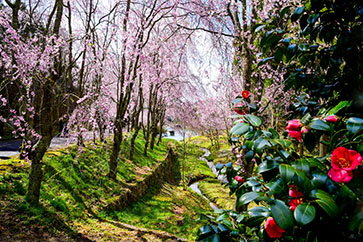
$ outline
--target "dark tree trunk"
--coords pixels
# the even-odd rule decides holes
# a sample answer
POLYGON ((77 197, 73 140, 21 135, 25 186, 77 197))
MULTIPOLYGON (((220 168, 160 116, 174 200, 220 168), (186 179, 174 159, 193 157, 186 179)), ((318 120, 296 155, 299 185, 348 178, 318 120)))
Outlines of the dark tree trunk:
POLYGON ((38 204, 40 195, 41 185, 43 174, 42 165, 43 167, 42 159, 50 144, 51 138, 50 136, 46 137, 42 137, 42 139, 39 143, 37 148, 35 149, 33 153, 34 155, 31 159, 31 172, 29 176, 28 191, 27 190, 26 200, 33 205, 38 204))
POLYGON ((116 181, 117 175, 118 157, 121 149, 122 137, 122 130, 120 129, 115 129, 114 132, 114 140, 112 152, 110 159, 110 168, 108 176, 116 181))
POLYGON ((29 157, 31 161, 31 172, 29 176, 28 190, 27 193, 26 198, 32 205, 38 204, 41 186, 42 176, 43 176, 42 167, 42 160, 45 153, 49 147, 52 138, 55 130, 54 125, 54 121, 56 113, 53 107, 53 101, 52 86, 49 81, 43 85, 42 92, 42 99, 41 104, 39 110, 40 132, 39 132, 42 137, 40 139, 34 146, 34 151, 30 151, 29 157))
POLYGON ((132 162, 133 159, 134 149, 136 139, 141 127, 141 125, 138 125, 135 130, 132 136, 130 144, 130 149, 129 158, 132 162))

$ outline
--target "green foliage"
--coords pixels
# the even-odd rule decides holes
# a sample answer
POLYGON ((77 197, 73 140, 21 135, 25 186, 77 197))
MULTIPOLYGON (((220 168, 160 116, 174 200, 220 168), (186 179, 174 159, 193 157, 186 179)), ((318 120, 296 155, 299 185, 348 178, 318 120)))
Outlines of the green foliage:
MULTIPOLYGON (((331 113, 340 112, 347 103, 343 102, 328 110, 324 109, 319 112, 320 116, 315 118, 308 113, 304 118, 304 122, 294 121, 297 126, 295 133, 307 127, 308 133, 300 133, 303 137, 301 144, 294 138, 290 142, 281 138, 274 129, 263 130, 259 125, 249 125, 249 131, 239 137, 239 141, 234 143, 237 149, 244 152, 244 162, 251 162, 254 158, 257 164, 254 170, 255 176, 250 177, 245 173, 244 165, 221 164, 219 169, 227 175, 232 194, 237 194, 237 210, 233 216, 227 216, 226 219, 237 226, 230 228, 226 225, 227 231, 213 230, 209 231, 206 226, 199 239, 212 238, 213 234, 227 238, 231 241, 237 240, 242 237, 267 239, 267 233, 259 233, 263 222, 268 217, 272 217, 278 226, 285 231, 282 236, 287 240, 293 237, 295 241, 305 241, 308 236, 309 240, 322 241, 333 239, 343 240, 348 237, 357 242, 361 239, 360 229, 363 224, 360 213, 361 200, 363 196, 362 181, 359 175, 355 176, 351 175, 351 180, 343 181, 331 174, 332 167, 329 156, 317 157, 314 151, 317 145, 316 141, 323 133, 327 139, 325 143, 329 154, 339 147, 345 147, 354 153, 363 143, 363 137, 359 134, 362 130, 360 118, 345 116, 338 116, 327 118, 331 113), (236 182, 234 176, 240 174, 246 178, 243 184, 236 182), (247 210, 247 206, 253 203, 258 205, 247 210), (312 135, 316 140, 306 139, 306 135, 312 135), (311 147, 304 151, 300 149, 301 146, 311 147), (339 230, 330 230, 339 226, 339 230), (246 235, 247 227, 251 229, 246 235)), ((358 174, 362 172, 361 158, 357 158, 360 166, 353 171, 358 174)), ((230 213, 226 209, 223 214, 230 213)))
POLYGON ((362 25, 363 19, 361 1, 357 0, 348 1, 340 0, 335 1, 329 0, 320 1, 314 0, 303 0, 303 5, 295 8, 290 16, 288 7, 281 11, 281 16, 273 18, 264 23, 264 33, 259 43, 265 58, 261 60, 260 65, 269 62, 273 65, 284 65, 287 71, 284 77, 286 89, 292 88, 296 90, 305 89, 316 101, 320 98, 341 100, 353 98, 359 99, 358 95, 363 89, 363 56, 361 51, 363 30, 362 25), (297 29, 291 29, 292 24, 297 24, 297 29))

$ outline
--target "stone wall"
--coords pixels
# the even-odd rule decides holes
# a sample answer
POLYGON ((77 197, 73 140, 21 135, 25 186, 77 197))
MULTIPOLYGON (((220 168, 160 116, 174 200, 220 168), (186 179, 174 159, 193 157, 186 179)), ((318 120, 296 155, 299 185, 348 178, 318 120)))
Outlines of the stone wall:
POLYGON ((108 209, 120 210, 126 207, 132 203, 138 200, 147 193, 150 186, 157 184, 161 185, 166 182, 173 184, 177 183, 179 178, 180 178, 179 165, 177 157, 173 150, 169 149, 167 154, 165 160, 156 164, 153 168, 151 172, 144 177, 144 179, 134 184, 129 186, 122 195, 113 202, 108 205, 108 209))

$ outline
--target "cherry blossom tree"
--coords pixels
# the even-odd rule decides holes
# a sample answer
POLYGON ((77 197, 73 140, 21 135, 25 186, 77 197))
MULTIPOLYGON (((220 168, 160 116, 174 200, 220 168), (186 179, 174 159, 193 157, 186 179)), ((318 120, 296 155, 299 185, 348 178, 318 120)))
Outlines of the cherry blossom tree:
POLYGON ((70 85, 70 80, 63 74, 64 66, 64 61, 61 56, 61 47, 64 43, 63 39, 60 35, 60 26, 62 18, 63 8, 63 1, 56 0, 52 11, 47 18, 47 23, 44 29, 27 35, 21 35, 25 28, 21 24, 23 16, 19 10, 19 6, 23 3, 17 0, 15 3, 7 2, 12 10, 12 15, 1 10, 0 22, 2 31, 1 35, 3 40, 0 46, 0 50, 2 58, 1 65, 1 69, 5 70, 4 80, 0 88, 6 92, 11 87, 16 89, 19 96, 18 101, 18 105, 10 107, 10 116, 6 119, 2 117, 2 121, 6 123, 14 128, 13 135, 23 137, 25 141, 25 146, 23 150, 24 155, 31 163, 31 171, 29 177, 29 183, 27 197, 31 203, 37 203, 39 199, 39 195, 42 176, 42 159, 50 144, 52 138, 57 130, 58 119, 64 110, 62 103, 67 98, 64 94, 64 90, 70 85), (11 17, 12 22, 8 21, 11 17))

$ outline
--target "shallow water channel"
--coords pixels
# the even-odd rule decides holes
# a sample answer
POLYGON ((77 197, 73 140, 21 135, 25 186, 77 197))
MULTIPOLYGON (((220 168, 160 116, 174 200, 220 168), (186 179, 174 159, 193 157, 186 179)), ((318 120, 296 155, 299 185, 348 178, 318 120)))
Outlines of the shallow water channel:
MULTIPOLYGON (((202 150, 206 153, 198 159, 205 161, 208 165, 209 167, 216 176, 222 183, 226 183, 227 181, 226 177, 223 175, 218 175, 218 172, 215 165, 214 165, 213 161, 209 162, 206 158, 212 153, 207 149, 203 148, 202 150)), ((190 185, 189 186, 192 190, 202 195, 205 199, 209 201, 209 203, 213 210, 215 210, 219 209, 218 207, 205 196, 202 193, 198 186, 199 182, 200 181, 193 183, 190 185)))

